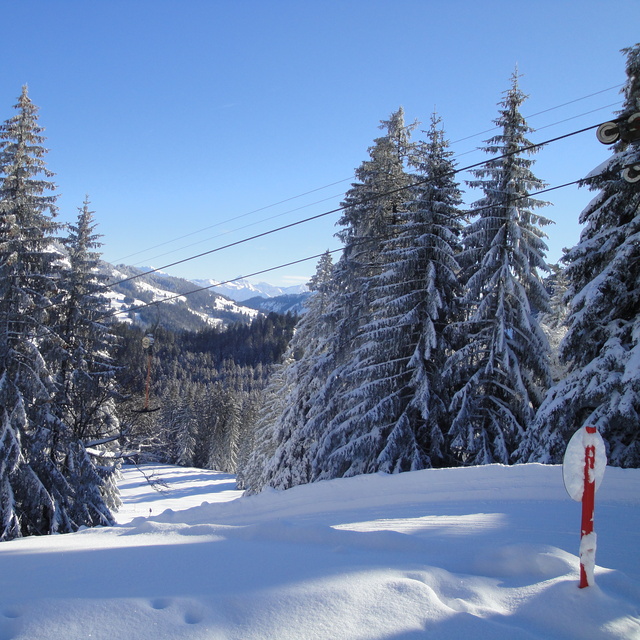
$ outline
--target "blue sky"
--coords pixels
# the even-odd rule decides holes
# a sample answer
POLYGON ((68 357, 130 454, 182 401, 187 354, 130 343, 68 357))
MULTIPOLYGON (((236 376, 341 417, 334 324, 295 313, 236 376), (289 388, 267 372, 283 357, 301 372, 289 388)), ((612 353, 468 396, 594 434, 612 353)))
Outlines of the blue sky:
MULTIPOLYGON (((56 173, 61 221, 73 220, 88 193, 102 235, 105 260, 158 267, 337 207, 355 169, 366 157, 381 121, 402 104, 408 120, 420 119, 425 129, 434 108, 439 112, 461 167, 487 158, 475 149, 491 134, 475 135, 491 128, 501 96, 517 63, 523 89, 530 97, 521 108, 525 116, 570 103, 529 119, 535 143, 610 119, 621 101, 617 86, 624 82, 624 58, 619 50, 640 40, 640 3, 636 0, 581 1, 351 0, 312 2, 285 0, 184 0, 2 1, 2 63, 0 67, 0 121, 10 118, 22 85, 26 83, 46 131, 49 168, 56 173)), ((167 269, 174 276, 228 280, 337 248, 335 214, 167 269)), ((535 174, 552 186, 579 179, 609 155, 589 131, 550 146, 536 155, 535 174)), ((593 194, 569 187, 547 196, 555 204, 542 212, 557 223, 548 229, 549 261, 557 261, 564 246, 573 246, 579 237, 578 215, 593 194)), ((254 278, 285 285, 307 280, 315 268, 315 260, 254 278)), ((467 191, 467 203, 481 195, 467 191)))

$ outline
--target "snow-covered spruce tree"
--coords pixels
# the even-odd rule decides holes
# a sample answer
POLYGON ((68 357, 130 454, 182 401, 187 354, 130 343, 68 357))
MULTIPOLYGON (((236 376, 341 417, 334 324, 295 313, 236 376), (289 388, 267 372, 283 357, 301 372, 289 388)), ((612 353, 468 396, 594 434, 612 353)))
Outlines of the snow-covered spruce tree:
POLYGON ((68 225, 68 234, 60 240, 66 250, 66 258, 60 269, 58 284, 59 291, 51 314, 58 346, 51 355, 55 357, 57 390, 55 404, 61 418, 72 430, 73 445, 64 461, 64 472, 78 492, 74 508, 74 522, 85 525, 105 524, 114 522, 108 505, 119 505, 119 495, 108 495, 115 485, 110 476, 118 471, 114 456, 120 431, 115 404, 118 395, 116 385, 116 367, 112 354, 117 342, 104 320, 108 313, 108 299, 103 295, 105 278, 98 273, 100 237, 95 231, 94 212, 89 209, 89 201, 85 200, 79 211, 76 223, 68 225))
POLYGON ((178 414, 176 417, 176 454, 175 463, 182 466, 193 466, 196 442, 195 434, 197 430, 197 420, 193 414, 193 409, 192 402, 187 401, 178 408, 178 414))
POLYGON ((459 186, 455 179, 455 165, 439 118, 433 114, 426 142, 420 144, 412 162, 417 171, 417 183, 409 191, 408 214, 405 226, 397 241, 390 241, 392 263, 399 276, 398 289, 395 294, 397 322, 401 324, 401 318, 413 320, 413 332, 418 341, 411 343, 411 356, 409 360, 411 398, 405 411, 417 425, 416 429, 418 444, 427 455, 430 467, 449 463, 442 429, 447 421, 449 395, 442 383, 442 372, 451 348, 446 328, 458 319, 460 313, 457 302, 460 293, 458 256, 461 250, 462 217, 459 208, 462 198, 459 186), (413 273, 415 281, 407 282, 413 273))
MULTIPOLYGON (((640 182, 628 183, 621 174, 626 167, 640 164, 640 141, 628 142, 621 140, 615 144, 613 156, 585 179, 585 184, 598 193, 581 214, 580 221, 584 226, 579 242, 564 257, 568 282, 567 298, 570 302, 567 333, 561 345, 561 354, 569 370, 568 376, 550 391, 538 413, 535 430, 523 453, 524 460, 556 463, 562 460, 568 439, 579 428, 586 425, 596 426, 605 440, 610 465, 626 467, 640 467, 640 182)), ((623 121, 640 112, 640 43, 625 50, 627 79, 623 92, 625 99, 618 117, 623 121)))
POLYGON ((546 269, 544 234, 539 227, 550 222, 532 212, 545 204, 529 196, 531 190, 539 189, 544 185, 531 171, 532 161, 522 149, 530 145, 525 136, 530 130, 518 109, 526 97, 518 87, 518 75, 514 73, 511 87, 500 104, 499 117, 494 121, 503 131, 487 141, 484 151, 497 157, 474 171, 476 178, 469 185, 483 190, 485 196, 473 204, 478 216, 465 230, 464 250, 460 257, 466 289, 462 299, 465 317, 456 327, 457 351, 450 357, 445 371, 446 383, 456 390, 450 406, 452 421, 448 434, 452 453, 464 464, 509 463, 529 427, 550 383, 548 343, 534 315, 534 311, 548 311, 548 296, 538 272, 546 269))
MULTIPOLYGON (((268 430, 268 435, 262 431, 259 441, 263 450, 269 450, 269 456, 263 459, 259 475, 247 489, 254 494, 266 485, 279 489, 284 489, 309 482, 311 463, 317 438, 310 428, 307 416, 313 403, 317 402, 317 395, 323 383, 324 374, 324 360, 330 333, 329 325, 322 320, 328 306, 333 288, 333 260, 328 250, 320 259, 314 275, 308 285, 312 294, 306 304, 307 310, 298 323, 284 359, 284 364, 277 379, 280 386, 275 392, 280 396, 277 413, 266 423, 262 423, 262 430, 268 430)), ((272 384, 269 392, 274 393, 272 384)))
POLYGON ((238 437, 241 426, 241 418, 240 414, 241 404, 237 394, 231 391, 221 389, 210 399, 215 403, 211 408, 215 413, 210 442, 209 454, 207 462, 207 468, 235 474, 239 446, 238 437))
POLYGON ((265 472, 278 446, 274 425, 284 410, 284 398, 287 394, 283 374, 288 363, 286 359, 283 363, 276 366, 262 395, 261 409, 253 432, 251 436, 252 441, 251 452, 244 457, 244 462, 237 472, 237 488, 246 490, 247 495, 258 493, 266 486, 265 472))
POLYGON ((157 429, 162 435, 163 446, 161 448, 162 460, 167 463, 185 466, 194 466, 194 460, 196 449, 196 437, 198 425, 195 406, 195 391, 191 384, 180 382, 174 377, 169 379, 159 403, 160 409, 157 419, 157 429))
POLYGON ((117 449, 117 440, 121 430, 115 406, 119 396, 116 380, 117 368, 113 355, 118 341, 105 322, 110 304, 104 293, 105 277, 100 275, 98 268, 100 259, 100 235, 94 232, 97 226, 87 198, 79 210, 76 223, 68 225, 68 235, 61 240, 67 251, 67 264, 62 267, 59 283, 58 335, 62 338, 64 349, 58 374, 58 383, 61 390, 59 403, 64 411, 63 418, 72 428, 78 451, 87 450, 86 458, 93 468, 84 470, 85 476, 95 479, 82 489, 83 493, 93 495, 95 499, 82 507, 85 516, 78 520, 83 524, 94 524, 108 522, 111 516, 109 510, 120 503, 118 492, 112 493, 118 466, 113 456, 117 449), (88 509, 94 513, 90 517, 88 509))
POLYGON ((263 390, 256 389, 245 394, 242 402, 241 413, 242 419, 238 439, 238 454, 236 468, 236 483, 238 488, 244 488, 244 478, 243 474, 250 461, 256 440, 256 428, 261 412, 263 396, 263 390))
POLYGON ((567 288, 566 269, 559 265, 549 265, 552 273, 545 280, 545 285, 550 292, 550 298, 549 303, 550 311, 539 315, 540 324, 547 337, 550 348, 550 373, 554 384, 566 377, 567 369, 560 359, 559 352, 561 342, 566 333, 566 320, 568 312, 568 305, 565 299, 567 288))
POLYGON ((336 235, 344 242, 344 250, 334 269, 334 288, 325 316, 330 326, 334 327, 328 341, 325 360, 326 367, 323 388, 319 390, 308 415, 310 431, 314 433, 318 442, 311 465, 310 480, 335 478, 360 472, 357 460, 333 454, 348 445, 355 435, 351 419, 344 411, 352 405, 354 389, 362 387, 363 382, 350 374, 360 366, 354 359, 359 346, 362 328, 370 321, 374 295, 371 287, 375 277, 381 274, 385 266, 385 259, 381 250, 384 240, 397 231, 397 225, 407 197, 406 188, 413 182, 407 166, 415 145, 410 140, 411 131, 416 125, 406 126, 401 108, 380 124, 386 135, 376 139, 369 151, 370 157, 356 171, 357 181, 347 193, 343 204, 344 212, 339 222, 344 228, 336 235))
POLYGON ((382 471, 392 473, 444 464, 444 438, 441 428, 447 406, 440 397, 439 378, 448 351, 442 330, 452 320, 455 297, 458 291, 456 257, 461 227, 458 206, 462 200, 454 176, 455 172, 439 121, 434 114, 426 143, 416 146, 411 161, 417 167, 416 185, 401 194, 406 201, 389 221, 387 234, 380 246, 379 259, 384 268, 370 277, 370 316, 361 329, 352 359, 345 365, 343 374, 349 381, 351 388, 343 400, 343 410, 337 417, 340 427, 341 444, 328 454, 326 464, 329 469, 340 469, 344 476, 382 471))
POLYGON ((57 418, 50 407, 56 386, 40 350, 40 343, 47 334, 47 311, 55 286, 52 276, 55 254, 52 250, 52 234, 56 227, 53 218, 56 212, 54 187, 44 161, 42 129, 37 122, 37 111, 24 87, 16 105, 17 114, 0 125, 0 408, 2 419, 0 439, 0 541, 24 535, 69 531, 73 526, 67 511, 74 492, 58 469, 58 450, 68 442, 70 429, 57 418))
POLYGON ((179 456, 179 448, 178 441, 180 432, 182 428, 183 404, 179 395, 179 382, 173 377, 164 389, 160 401, 160 407, 157 416, 156 414, 158 432, 162 433, 163 438, 166 442, 166 452, 163 461, 168 463, 175 464, 179 456))

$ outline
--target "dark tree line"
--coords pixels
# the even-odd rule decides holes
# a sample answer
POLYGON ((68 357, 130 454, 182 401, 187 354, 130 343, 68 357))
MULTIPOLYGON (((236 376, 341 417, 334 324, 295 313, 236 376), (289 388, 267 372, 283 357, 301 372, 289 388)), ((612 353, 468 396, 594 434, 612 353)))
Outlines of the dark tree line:
POLYGON ((114 329, 121 340, 119 382, 128 399, 120 404, 118 409, 123 428, 123 441, 126 456, 139 461, 154 461, 235 472, 240 456, 246 455, 245 442, 249 439, 262 403, 262 392, 275 363, 279 362, 290 340, 297 320, 296 316, 271 313, 266 316, 259 316, 250 323, 236 323, 225 328, 214 328, 191 332, 173 332, 160 326, 154 329, 152 352, 144 351, 142 340, 146 333, 140 326, 122 324, 114 329), (151 359, 150 411, 144 411, 149 355, 151 359))
POLYGON ((184 334, 181 343, 185 350, 195 353, 208 354, 217 362, 232 361, 238 365, 255 367, 259 365, 267 365, 279 361, 285 351, 297 319, 295 315, 270 313, 265 316, 259 316, 251 322, 235 323, 223 328, 213 328, 184 334))

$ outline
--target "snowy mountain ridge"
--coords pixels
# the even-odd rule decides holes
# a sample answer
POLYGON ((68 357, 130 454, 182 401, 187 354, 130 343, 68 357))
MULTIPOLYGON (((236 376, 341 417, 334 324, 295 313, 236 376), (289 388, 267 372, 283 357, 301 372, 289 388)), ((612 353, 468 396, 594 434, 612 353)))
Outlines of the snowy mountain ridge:
POLYGON ((120 321, 131 322, 152 326, 157 323, 174 330, 195 330, 209 326, 219 326, 233 322, 250 320, 259 314, 258 310, 241 305, 226 297, 209 290, 195 291, 197 287, 190 281, 160 272, 148 273, 151 269, 119 265, 115 266, 105 262, 100 262, 100 273, 108 278, 106 283, 114 283, 105 295, 109 298, 111 310, 120 312, 117 317, 120 321))
POLYGON ((175 330, 196 330, 209 326, 221 326, 234 322, 251 320, 261 313, 275 312, 283 314, 289 312, 300 314, 305 312, 304 302, 310 294, 306 286, 279 287, 265 283, 254 284, 244 279, 218 287, 211 286, 218 281, 210 279, 188 280, 176 277, 148 266, 139 267, 116 265, 101 261, 99 272, 108 278, 107 283, 114 283, 105 295, 110 299, 111 310, 118 312, 118 320, 152 326, 157 322, 166 327, 175 330), (201 288, 197 293, 190 293, 201 288))
POLYGON ((199 286, 212 287, 212 290, 229 298, 238 302, 243 302, 249 299, 257 297, 268 298, 305 293, 309 290, 306 285, 300 285, 285 287, 280 287, 263 282, 253 283, 246 279, 239 279, 233 282, 229 282, 218 285, 218 281, 213 279, 196 279, 191 281, 199 286))

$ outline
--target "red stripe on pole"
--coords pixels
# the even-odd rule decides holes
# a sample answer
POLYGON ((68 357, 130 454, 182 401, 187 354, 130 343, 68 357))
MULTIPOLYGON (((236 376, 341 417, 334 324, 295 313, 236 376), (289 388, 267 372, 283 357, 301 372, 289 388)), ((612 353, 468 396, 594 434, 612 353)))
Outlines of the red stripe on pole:
MULTIPOLYGON (((595 445, 592 444, 585 447, 584 485, 584 489, 582 501, 582 512, 581 539, 588 535, 593 533, 594 529, 593 525, 594 517, 595 487, 595 445)), ((580 582, 579 587, 582 588, 589 586, 589 577, 585 568, 583 557, 581 552, 580 575, 580 582)), ((585 431, 589 434, 596 434, 596 428, 587 426, 585 431)))

